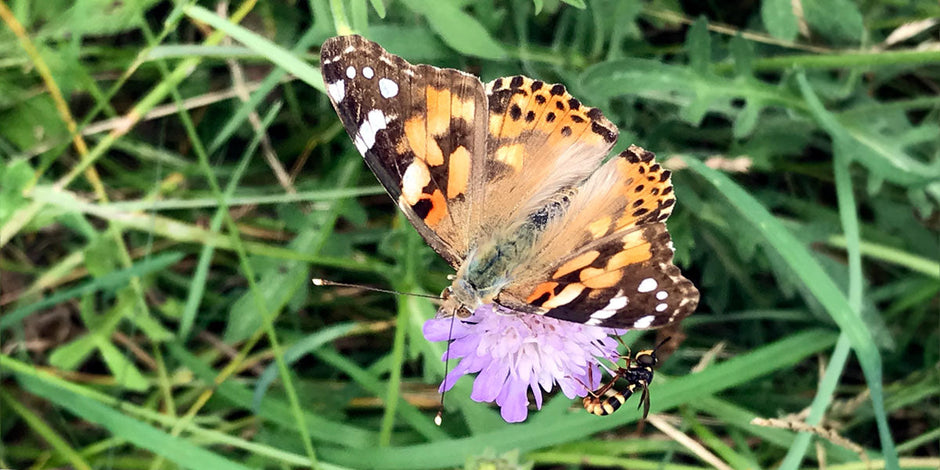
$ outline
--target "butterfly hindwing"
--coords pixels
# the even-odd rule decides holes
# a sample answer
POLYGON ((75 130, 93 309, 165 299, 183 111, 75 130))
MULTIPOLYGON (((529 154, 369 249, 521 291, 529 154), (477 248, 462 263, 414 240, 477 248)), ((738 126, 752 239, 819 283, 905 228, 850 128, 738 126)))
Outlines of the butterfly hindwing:
POLYGON ((359 36, 344 36, 328 39, 321 48, 321 68, 329 97, 356 147, 385 188, 426 241, 453 266, 458 266, 468 250, 470 235, 479 225, 481 206, 474 208, 471 202, 482 202, 482 175, 472 173, 481 169, 485 151, 486 100, 482 83, 474 76, 455 70, 412 64, 359 36))
POLYGON ((669 172, 656 163, 653 153, 632 145, 617 157, 604 164, 580 186, 563 214, 550 222, 533 250, 529 262, 513 274, 515 282, 505 289, 505 298, 516 309, 583 323, 618 328, 656 328, 678 320, 692 313, 698 303, 698 292, 673 263, 672 242, 664 224, 675 203, 669 172))
POLYGON ((657 328, 684 318, 694 311, 698 300, 698 292, 672 262, 671 240, 664 224, 658 222, 617 232, 589 245, 572 255, 562 258, 544 275, 527 282, 507 287, 499 300, 508 303, 515 309, 580 323, 615 328, 646 329, 657 328))

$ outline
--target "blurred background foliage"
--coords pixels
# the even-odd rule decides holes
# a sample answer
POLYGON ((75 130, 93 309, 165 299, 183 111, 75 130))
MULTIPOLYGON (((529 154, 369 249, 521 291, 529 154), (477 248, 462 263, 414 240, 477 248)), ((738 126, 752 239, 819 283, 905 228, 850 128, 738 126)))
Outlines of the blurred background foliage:
MULTIPOLYGON (((935 1, 777 0, 726 2, 591 0, 438 1, 348 0, 197 2, 142 0, 0 0, 0 419, 0 468, 603 468, 937 468, 940 464, 940 375, 938 371, 940 179, 940 5, 935 1), (444 427, 433 426, 443 345, 426 343, 419 329, 436 308, 426 299, 310 285, 311 276, 427 294, 441 291, 450 269, 420 240, 365 168, 323 93, 317 65, 319 43, 338 33, 360 32, 410 61, 459 68, 489 79, 518 73, 566 85, 574 96, 600 109, 622 129, 617 151, 633 142, 653 151, 673 170, 679 205, 670 221, 678 263, 703 292, 699 312, 668 333, 676 338, 652 388, 654 416, 642 426, 630 406, 607 418, 589 416, 558 395, 521 425, 507 425, 490 405, 471 402, 469 378, 448 393, 444 427)), ((632 333, 625 340, 646 347, 656 338, 632 333)))

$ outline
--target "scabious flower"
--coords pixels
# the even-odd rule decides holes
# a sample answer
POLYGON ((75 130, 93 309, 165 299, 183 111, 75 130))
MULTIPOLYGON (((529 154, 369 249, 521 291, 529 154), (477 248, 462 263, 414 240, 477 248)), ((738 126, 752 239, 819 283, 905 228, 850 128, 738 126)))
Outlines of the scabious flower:
POLYGON ((437 318, 429 320, 423 325, 423 334, 428 341, 453 341, 442 359, 446 361, 447 355, 460 361, 447 375, 440 388, 442 393, 452 387, 462 375, 479 372, 474 382, 471 398, 479 402, 495 402, 500 406, 503 419, 508 422, 520 422, 526 419, 529 405, 528 390, 532 391, 537 409, 542 405, 542 389, 549 393, 557 383, 567 398, 583 397, 589 392, 582 383, 593 389, 599 386, 601 375, 597 360, 598 356, 614 361, 617 357, 617 344, 610 334, 624 334, 623 330, 615 330, 569 322, 539 315, 516 312, 491 304, 479 307, 469 318, 437 318))

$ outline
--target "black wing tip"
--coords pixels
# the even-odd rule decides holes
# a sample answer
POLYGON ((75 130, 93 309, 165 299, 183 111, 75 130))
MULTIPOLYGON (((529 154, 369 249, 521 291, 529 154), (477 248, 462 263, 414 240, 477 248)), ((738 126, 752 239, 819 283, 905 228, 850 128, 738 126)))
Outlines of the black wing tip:
POLYGON ((321 63, 330 62, 345 53, 350 52, 346 50, 351 46, 356 49, 361 49, 365 47, 375 48, 384 50, 380 45, 358 34, 345 35, 330 37, 323 42, 320 49, 320 55, 321 63))

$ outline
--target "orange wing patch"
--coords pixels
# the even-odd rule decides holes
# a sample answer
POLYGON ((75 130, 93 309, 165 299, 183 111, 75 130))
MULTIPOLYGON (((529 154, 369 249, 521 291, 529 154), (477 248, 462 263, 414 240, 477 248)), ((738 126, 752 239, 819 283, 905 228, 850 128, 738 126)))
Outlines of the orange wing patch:
POLYGON ((671 214, 675 201, 671 179, 671 172, 661 167, 654 159, 654 154, 632 144, 616 161, 616 172, 625 183, 614 190, 629 202, 624 207, 622 213, 608 233, 611 233, 647 223, 664 222, 671 214))
POLYGON ((417 196, 416 200, 412 203, 405 199, 404 193, 399 199, 399 204, 408 207, 416 213, 428 226, 433 228, 439 224, 449 213, 446 199, 440 189, 434 189, 432 193, 422 193, 417 196))
POLYGON ((651 237, 657 237, 666 230, 660 224, 647 229, 631 230, 604 242, 603 252, 599 249, 590 249, 567 260, 557 267, 551 275, 551 280, 537 284, 526 298, 526 302, 541 308, 555 308, 566 305, 580 296, 583 292, 590 297, 592 294, 616 288, 623 283, 627 273, 625 268, 647 265, 654 256, 654 249, 651 237))
POLYGON ((404 138, 397 142, 396 151, 401 154, 410 154, 414 157, 402 174, 400 203, 408 205, 429 227, 437 227, 449 214, 448 199, 453 200, 466 193, 471 176, 471 153, 464 142, 456 134, 455 128, 468 129, 472 127, 477 106, 472 95, 463 97, 449 89, 443 84, 441 88, 432 84, 426 87, 425 95, 426 103, 424 111, 405 120, 403 126, 404 138))
POLYGON ((471 155, 465 146, 460 145, 449 156, 447 195, 448 199, 453 199, 466 192, 470 176, 471 155))
POLYGON ((590 250, 569 260, 560 266, 551 277, 554 279, 560 278, 575 271, 591 265, 600 255, 600 252, 595 250, 590 250))
MULTIPOLYGON (((617 128, 604 118, 598 109, 584 106, 567 92, 564 86, 559 84, 551 85, 522 76, 496 79, 487 86, 487 92, 490 97, 489 134, 499 141, 524 140, 541 147, 569 146, 576 142, 590 146, 609 147, 617 138, 617 128)), ((532 155, 539 149, 529 149, 532 155)))

